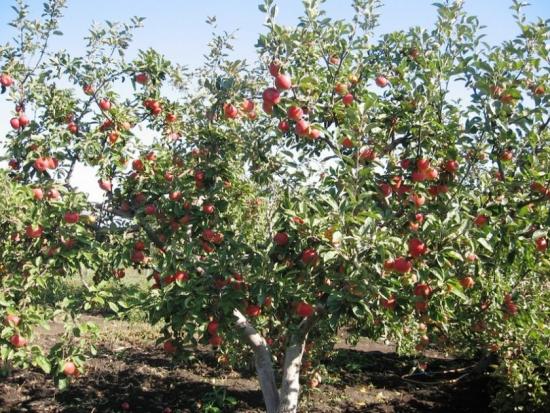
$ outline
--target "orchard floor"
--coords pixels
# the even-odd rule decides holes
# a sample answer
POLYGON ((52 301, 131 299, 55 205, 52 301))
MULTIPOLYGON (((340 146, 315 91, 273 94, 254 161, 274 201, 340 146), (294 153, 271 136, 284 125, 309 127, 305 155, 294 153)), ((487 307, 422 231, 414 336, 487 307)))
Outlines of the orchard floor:
MULTIPOLYGON (((174 412, 263 412, 261 394, 254 376, 227 370, 220 367, 212 354, 205 350, 194 364, 187 367, 178 367, 153 343, 157 333, 144 325, 134 325, 123 322, 108 321, 97 317, 94 321, 102 325, 103 331, 99 354, 89 362, 86 374, 75 380, 69 390, 62 392, 56 390, 50 378, 36 370, 30 372, 16 371, 8 378, 0 378, 0 412, 55 412, 88 413, 121 412, 121 403, 129 402, 130 412, 159 413, 167 406, 174 412)), ((391 347, 365 341, 352 348, 341 343, 335 359, 330 362, 327 380, 318 387, 303 394, 302 412, 365 412, 388 413, 439 412, 443 413, 488 412, 488 379, 467 380, 456 384, 417 384, 400 378, 410 370, 412 360, 396 356, 391 347)), ((468 365, 472 362, 451 360, 428 354, 428 372, 449 370, 468 365)), ((41 332, 39 340, 45 345, 51 344, 63 329, 55 324, 50 330, 41 332)))

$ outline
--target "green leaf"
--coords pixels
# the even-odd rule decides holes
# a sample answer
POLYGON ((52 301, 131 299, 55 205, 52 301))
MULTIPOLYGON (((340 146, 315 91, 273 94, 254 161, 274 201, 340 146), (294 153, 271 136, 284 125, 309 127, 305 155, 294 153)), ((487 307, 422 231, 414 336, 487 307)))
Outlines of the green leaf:
POLYGON ((451 251, 446 251, 444 255, 450 258, 452 258, 456 260, 463 261, 463 259, 462 255, 457 252, 453 250, 449 250, 451 251))
POLYGON ((67 378, 62 378, 58 380, 57 385, 59 389, 59 390, 63 390, 67 389, 69 382, 67 378))
POLYGON ((51 371, 51 365, 49 361, 46 357, 40 355, 36 357, 34 361, 38 367, 39 367, 45 372, 43 373, 49 374, 51 371))
POLYGON ((468 297, 459 289, 455 286, 456 285, 451 284, 452 288, 451 289, 451 293, 465 301, 469 300, 468 299, 468 297))
POLYGON ((483 238, 480 238, 477 240, 480 245, 484 247, 484 248, 490 252, 493 252, 493 248, 492 247, 488 242, 487 240, 483 238))

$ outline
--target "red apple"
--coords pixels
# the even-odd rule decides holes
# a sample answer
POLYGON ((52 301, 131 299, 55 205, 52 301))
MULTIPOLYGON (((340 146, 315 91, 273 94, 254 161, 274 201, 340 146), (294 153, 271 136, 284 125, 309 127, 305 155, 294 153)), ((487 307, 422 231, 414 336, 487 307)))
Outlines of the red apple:
POLYGON ((72 362, 66 362, 64 366, 64 367, 63 371, 66 376, 74 376, 77 370, 75 364, 72 362))
POLYGON ((352 140, 348 137, 344 137, 344 138, 341 143, 344 148, 349 148, 347 149, 353 148, 354 144, 352 140))
POLYGON ((287 90, 291 88, 292 86, 291 80, 290 76, 282 74, 278 74, 275 79, 275 84, 277 89, 282 90, 287 90))
POLYGON ((428 284, 424 283, 419 283, 415 285, 414 290, 414 295, 424 297, 424 298, 429 297, 432 292, 431 288, 428 284))
POLYGON ((101 179, 98 181, 100 189, 104 190, 102 191, 111 192, 112 190, 112 185, 111 181, 102 179, 101 179))
POLYGON ((40 238, 43 233, 43 229, 41 226, 37 226, 35 229, 32 225, 28 225, 26 228, 26 233, 27 237, 32 238, 40 238))
POLYGON ((145 202, 146 198, 145 194, 141 193, 143 192, 139 192, 134 195, 134 202, 139 205, 143 204, 145 202))
POLYGON ((303 301, 302 301, 300 302, 299 302, 296 308, 296 314, 300 317, 309 317, 315 313, 315 309, 312 305, 307 303, 303 301))
POLYGON ((310 123, 302 119, 296 122, 295 131, 298 136, 308 136, 310 132, 310 123))
POLYGON ((153 151, 151 151, 146 154, 146 159, 151 162, 153 162, 157 160, 157 156, 155 152, 153 151))
POLYGON ((375 81, 376 85, 382 88, 386 87, 387 86, 389 82, 388 82, 387 78, 381 75, 378 75, 375 79, 375 81))
POLYGON ((12 336, 11 335, 10 342, 14 347, 19 348, 23 347, 27 345, 27 340, 19 335, 17 334, 16 334, 12 336))
POLYGON ((279 130, 284 133, 288 132, 290 130, 290 126, 288 122, 284 120, 281 120, 278 125, 279 130))
POLYGON ((171 340, 168 340, 163 343, 163 348, 165 352, 169 354, 173 354, 177 351, 177 347, 175 345, 171 340))
POLYGON ((155 205, 153 204, 149 204, 144 207, 144 211, 146 215, 154 215, 157 211, 157 209, 155 205))
POLYGON ((415 309, 420 313, 426 312, 427 311, 428 303, 425 301, 419 301, 415 302, 415 309))
POLYGON ((383 195, 386 198, 392 195, 393 190, 392 189, 391 185, 390 185, 386 183, 382 183, 378 186, 380 191, 383 195))
POLYGON ((269 102, 264 100, 262 104, 262 108, 266 114, 267 114, 271 115, 273 112, 273 104, 269 102))
POLYGON ((447 160, 445 163, 444 168, 446 171, 452 174, 453 174, 458 171, 459 167, 459 163, 455 160, 447 160))
POLYGON ((270 88, 265 89, 262 95, 264 101, 268 103, 268 104, 275 105, 279 103, 280 101, 280 94, 278 90, 270 87, 270 88))
POLYGON ((142 85, 146 84, 149 80, 149 78, 148 74, 144 73, 139 73, 135 75, 135 79, 136 83, 138 83, 142 85))
POLYGON ((78 222, 79 218, 79 213, 74 211, 67 211, 64 215, 64 221, 69 224, 74 224, 78 222))
POLYGON ((276 60, 273 60, 269 65, 269 72, 271 75, 271 76, 275 77, 279 75, 281 66, 280 62, 276 60))
POLYGON ((255 106, 253 101, 250 100, 245 98, 241 104, 241 109, 245 112, 251 112, 253 111, 255 106))
POLYGON ((489 221, 489 217, 485 215, 481 214, 475 217, 477 218, 474 219, 474 223, 477 227, 481 227, 485 226, 488 222, 489 221))
POLYGON ((53 188, 52 188, 47 191, 47 198, 50 200, 56 200, 60 199, 61 196, 59 191, 57 189, 53 188))
POLYGON ((473 287, 475 283, 474 279, 470 276, 465 276, 467 277, 460 278, 459 282, 464 289, 468 289, 473 287))
POLYGON ((14 117, 10 120, 10 124, 13 129, 19 129, 21 125, 19 119, 14 117))
POLYGON ((395 296, 392 294, 390 297, 386 298, 382 298, 380 299, 380 303, 382 306, 383 307, 389 310, 394 310, 396 306, 397 302, 395 296))
POLYGON ((187 272, 183 271, 177 271, 174 275, 174 281, 178 281, 183 282, 188 280, 189 279, 189 275, 187 272))
POLYGON ((217 335, 213 335, 209 340, 209 344, 213 346, 214 347, 219 347, 223 343, 223 339, 219 336, 217 335))
POLYGON ((359 151, 359 159, 363 161, 374 161, 377 157, 377 155, 374 149, 364 146, 359 151))
POLYGON ((536 96, 540 96, 544 95, 545 91, 545 89, 543 85, 538 85, 533 88, 533 92, 536 96))
POLYGON ((354 100, 354 98, 353 94, 349 93, 342 97, 342 101, 345 106, 348 106, 352 104, 354 100))
POLYGON ((202 207, 202 209, 203 213, 211 215, 212 214, 215 212, 215 206, 212 204, 204 204, 202 207))
POLYGON ((29 119, 25 114, 21 114, 18 119, 19 120, 19 124, 22 129, 30 124, 30 120, 29 119))
POLYGON ((43 199, 44 195, 43 190, 40 188, 33 188, 32 190, 34 199, 38 201, 43 199))
POLYGON ((505 149, 501 155, 501 160, 504 161, 509 161, 513 159, 513 154, 512 150, 506 149, 506 151, 505 149))
POLYGON ((413 257, 417 257, 422 255, 426 253, 427 251, 427 247, 425 243, 424 243, 420 240, 416 238, 414 238, 410 240, 409 239, 408 244, 409 254, 413 257))
POLYGON ((310 129, 308 136, 311 139, 318 139, 321 135, 321 131, 317 129, 311 128, 310 129))
POLYGON ((344 83, 337 83, 335 86, 334 91, 339 95, 343 95, 347 94, 348 90, 348 86, 344 83))
POLYGON ((284 246, 288 244, 289 238, 288 234, 285 232, 284 232, 280 231, 282 232, 277 232, 273 238, 274 241, 276 245, 280 246, 284 246))
POLYGON ((514 102, 515 98, 509 93, 503 93, 499 98, 500 102, 504 104, 511 104, 514 102))
POLYGON ((11 169, 15 170, 19 169, 20 165, 18 161, 15 159, 10 159, 9 163, 8 161, 8 165, 11 169))
POLYGON ((99 108, 103 111, 109 111, 111 107, 111 102, 107 99, 101 99, 98 104, 99 108))
POLYGON ((194 174, 194 177, 195 181, 203 181, 205 178, 205 174, 204 172, 200 170, 196 170, 194 174))
POLYGON ((218 322, 214 320, 209 323, 207 327, 207 330, 212 336, 217 335, 218 327, 219 329, 219 324, 218 322))
POLYGON ((182 197, 182 193, 179 191, 172 191, 174 192, 170 192, 169 197, 170 200, 173 201, 179 201, 182 197))
POLYGON ((409 198, 411 202, 413 202, 417 208, 418 208, 424 205, 425 203, 425 197, 419 194, 412 193, 409 198))
POLYGON ((426 178, 429 180, 437 180, 439 176, 439 174, 437 170, 433 168, 429 168, 425 171, 426 175, 426 178))
POLYGON ((399 257, 394 260, 394 262, 393 267, 394 271, 401 273, 407 273, 411 271, 412 267, 412 265, 410 261, 403 257, 399 257))
POLYGON ((59 163, 57 159, 52 157, 48 157, 47 159, 46 157, 47 165, 48 169, 53 169, 57 168, 59 163))
POLYGON ((317 251, 313 248, 307 248, 302 252, 301 257, 301 259, 303 263, 307 265, 311 264, 315 264, 318 261, 319 257, 317 251))
POLYGON ((136 172, 140 172, 144 170, 144 165, 142 160, 138 159, 132 161, 132 167, 136 172))
POLYGON ((246 314, 251 317, 256 317, 260 315, 261 314, 261 310, 260 306, 252 304, 249 304, 246 309, 246 314))
POLYGON ((422 182, 427 179, 426 172, 423 170, 414 170, 411 175, 411 179, 415 182, 422 182))
POLYGON ((95 93, 93 86, 89 84, 87 84, 83 86, 83 90, 86 95, 91 95, 95 93))
POLYGON ((224 103, 224 113, 227 118, 234 119, 238 117, 238 110, 234 105, 226 103, 225 105, 224 103))
POLYGON ((548 246, 548 244, 547 239, 543 237, 540 237, 535 240, 535 243, 537 251, 541 252, 545 252, 548 246))
POLYGON ((389 271, 393 270, 394 268, 395 261, 392 259, 386 259, 383 264, 384 270, 389 271))
POLYGON ((77 134, 78 132, 78 127, 76 123, 72 122, 70 122, 67 126, 68 131, 73 134, 77 134))
POLYGON ((131 261, 137 263, 143 262, 145 260, 145 256, 143 252, 144 251, 136 250, 134 252, 133 250, 131 257, 131 261))
POLYGON ((1 85, 7 88, 8 87, 12 86, 14 82, 13 78, 9 75, 4 73, 0 75, 0 85, 1 85))
POLYGON ((287 115, 290 120, 299 121, 303 116, 303 111, 300 107, 293 105, 289 107, 287 111, 287 115))
POLYGON ((427 170, 430 166, 430 161, 424 158, 423 158, 416 160, 416 165, 417 169, 423 171, 427 170))

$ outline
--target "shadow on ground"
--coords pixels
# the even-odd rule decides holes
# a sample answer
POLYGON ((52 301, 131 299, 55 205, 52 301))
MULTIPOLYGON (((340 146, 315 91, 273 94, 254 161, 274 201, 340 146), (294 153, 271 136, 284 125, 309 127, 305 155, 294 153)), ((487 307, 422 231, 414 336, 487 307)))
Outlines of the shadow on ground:
MULTIPOLYGON (((220 408, 209 412, 261 412, 264 407, 255 377, 221 369, 212 354, 207 352, 201 354, 196 363, 186 366, 178 366, 160 351, 153 347, 139 349, 130 347, 118 352, 102 347, 99 356, 89 362, 87 373, 75 381, 69 389, 63 392, 57 392, 50 378, 36 371, 30 372, 16 371, 11 377, 0 380, 0 412, 56 412, 79 413, 121 412, 121 403, 128 402, 133 413, 161 412, 168 406, 175 412, 202 412, 209 403, 220 408)), ((369 351, 369 347, 363 345, 359 350, 347 348, 337 350, 336 355, 330 362, 330 376, 336 378, 305 394, 302 412, 332 413, 339 412, 421 413, 488 412, 488 379, 483 377, 452 384, 418 384, 405 381, 400 377, 409 371, 414 361, 391 352, 369 351)), ((473 363, 471 361, 428 358, 428 373, 459 368, 473 363)), ((414 376, 420 381, 431 381, 429 376, 414 376)), ((381 346, 373 343, 372 349, 381 346)))

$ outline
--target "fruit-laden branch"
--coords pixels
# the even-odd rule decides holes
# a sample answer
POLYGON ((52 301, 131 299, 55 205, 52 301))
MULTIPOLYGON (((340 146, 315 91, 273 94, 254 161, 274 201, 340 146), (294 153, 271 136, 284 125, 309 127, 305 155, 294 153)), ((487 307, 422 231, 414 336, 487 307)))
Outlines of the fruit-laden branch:
POLYGON ((249 322, 239 310, 235 309, 233 314, 237 318, 236 325, 240 328, 243 335, 251 346, 254 353, 256 370, 257 372, 266 407, 267 413, 277 413, 279 405, 279 395, 275 381, 275 377, 272 359, 270 351, 265 340, 249 322))
MULTIPOLYGON (((141 228, 143 229, 149 238, 155 245, 156 247, 160 249, 164 247, 164 245, 161 241, 158 236, 152 228, 145 222, 137 220, 139 221, 136 225, 125 227, 123 230, 126 232, 134 232, 141 228)), ((131 210, 129 211, 124 211, 120 209, 111 209, 113 208, 105 210, 108 212, 116 216, 126 219, 131 219, 135 217, 135 212, 131 210)), ((97 210, 101 210, 103 203, 93 203, 92 206, 97 210)), ((102 230, 102 227, 98 225, 98 226, 93 228, 97 231, 102 230)), ((112 231, 111 227, 108 231, 112 231)))
POLYGON ((550 200, 550 199, 546 194, 534 199, 525 200, 525 201, 518 202, 515 208, 517 209, 522 208, 528 205, 532 204, 536 204, 550 200))

